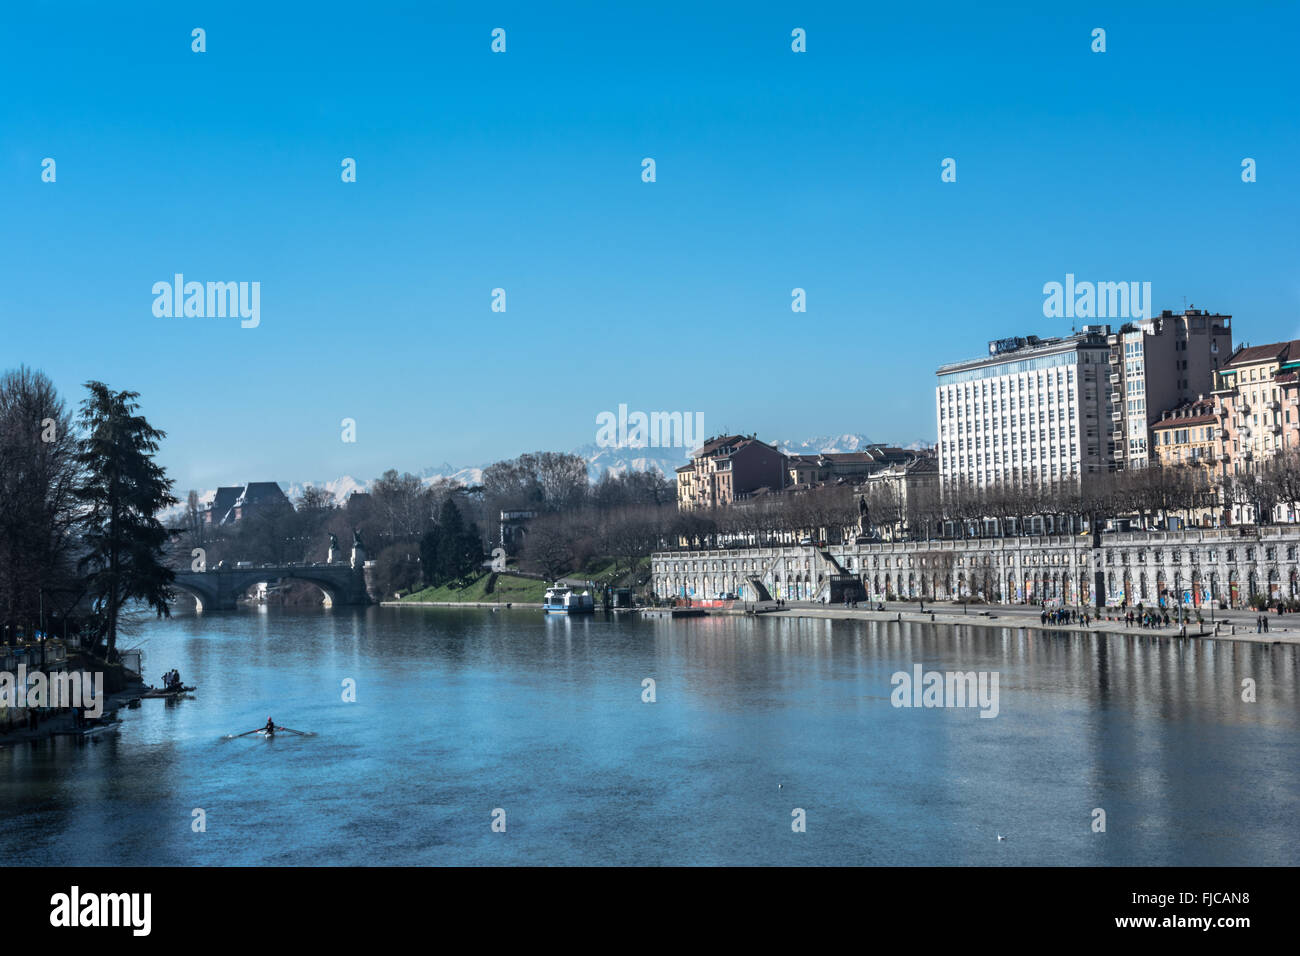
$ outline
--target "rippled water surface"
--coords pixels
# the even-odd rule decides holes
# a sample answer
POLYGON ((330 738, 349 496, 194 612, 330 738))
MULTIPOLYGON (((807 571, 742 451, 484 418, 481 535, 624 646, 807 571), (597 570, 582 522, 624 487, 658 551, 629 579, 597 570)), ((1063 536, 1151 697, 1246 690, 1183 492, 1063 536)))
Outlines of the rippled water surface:
POLYGON ((121 732, 93 743, 62 739, 0 748, 0 845, 11 862, 67 864, 1255 864, 1300 864, 1300 714, 1297 649, 1221 642, 760 617, 668 621, 633 618, 544 619, 536 610, 375 609, 212 614, 152 623, 123 643, 143 646, 149 679, 174 666, 199 690, 191 699, 124 710, 121 732), (999 715, 983 720, 974 709, 895 708, 890 676, 920 663, 926 670, 998 672, 999 715), (268 718, 318 736, 226 739, 268 718), (1094 807, 1106 812, 1106 833, 1091 832, 1094 807), (194 809, 206 811, 207 832, 191 831, 194 809), (1258 701, 1241 700, 1245 678, 1256 681, 1258 701), (795 809, 806 811, 806 833, 791 830, 795 809), (656 703, 642 702, 645 678, 655 680, 656 703), (492 832, 495 808, 505 810, 506 833, 492 832), (347 679, 356 681, 356 703, 342 701, 347 679))

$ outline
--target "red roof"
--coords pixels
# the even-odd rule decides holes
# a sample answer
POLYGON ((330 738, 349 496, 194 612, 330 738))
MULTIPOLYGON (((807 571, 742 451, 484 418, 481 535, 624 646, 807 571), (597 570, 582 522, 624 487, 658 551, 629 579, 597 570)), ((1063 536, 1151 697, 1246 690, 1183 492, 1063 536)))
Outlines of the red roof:
POLYGON ((1151 428, 1158 430, 1163 430, 1194 425, 1213 424, 1217 422, 1217 416, 1213 414, 1202 414, 1194 416, 1166 418, 1156 423, 1151 428))
POLYGON ((1270 361, 1286 362, 1292 357, 1300 358, 1300 340, 1285 341, 1243 348, 1233 355, 1223 367, 1224 372, 1241 366, 1270 361))

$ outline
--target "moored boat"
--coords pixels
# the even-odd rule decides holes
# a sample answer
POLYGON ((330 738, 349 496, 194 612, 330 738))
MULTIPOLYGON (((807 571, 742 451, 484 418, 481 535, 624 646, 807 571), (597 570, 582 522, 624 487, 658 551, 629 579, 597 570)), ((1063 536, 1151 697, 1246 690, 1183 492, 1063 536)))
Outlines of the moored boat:
POLYGON ((196 685, 194 686, 184 686, 172 688, 159 688, 149 687, 141 696, 142 699, 146 699, 176 697, 196 690, 196 685))
POLYGON ((570 587, 558 585, 546 589, 543 608, 546 613, 564 613, 571 614, 594 613, 595 608, 593 599, 589 592, 575 593, 570 587))

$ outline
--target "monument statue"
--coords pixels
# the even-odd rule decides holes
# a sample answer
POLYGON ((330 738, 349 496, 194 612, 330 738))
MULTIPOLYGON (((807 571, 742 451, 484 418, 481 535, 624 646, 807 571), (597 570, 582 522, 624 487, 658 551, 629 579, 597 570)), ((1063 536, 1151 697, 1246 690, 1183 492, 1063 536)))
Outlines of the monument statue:
POLYGON ((366 556, 359 529, 354 529, 353 534, 353 544, 351 556, 351 567, 355 569, 364 567, 366 556))
POLYGON ((330 543, 327 558, 327 564, 334 564, 336 560, 336 554, 338 547, 337 535, 331 532, 329 536, 330 543))

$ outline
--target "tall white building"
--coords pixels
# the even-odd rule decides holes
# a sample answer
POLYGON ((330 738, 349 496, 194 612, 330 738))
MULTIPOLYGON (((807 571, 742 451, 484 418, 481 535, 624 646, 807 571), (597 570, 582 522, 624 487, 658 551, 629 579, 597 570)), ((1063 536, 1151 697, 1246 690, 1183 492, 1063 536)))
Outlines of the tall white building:
POLYGON ((937 370, 936 405, 940 481, 944 487, 960 486, 985 487, 999 484, 1052 483, 1114 468, 1110 444, 1109 326, 1085 326, 1081 334, 1044 340, 1034 336, 990 342, 988 356, 943 366, 937 370))

